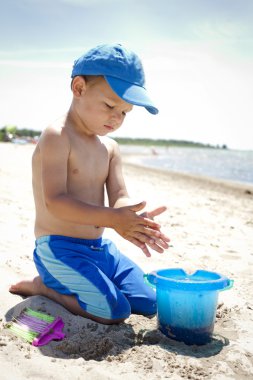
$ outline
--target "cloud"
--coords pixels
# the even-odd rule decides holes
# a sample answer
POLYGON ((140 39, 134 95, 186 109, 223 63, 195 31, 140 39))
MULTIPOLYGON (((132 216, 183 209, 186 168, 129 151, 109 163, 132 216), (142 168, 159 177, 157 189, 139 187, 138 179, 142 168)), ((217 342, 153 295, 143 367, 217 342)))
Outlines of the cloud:
POLYGON ((28 55, 41 54, 64 53, 68 53, 77 52, 83 49, 83 46, 74 46, 76 47, 52 48, 36 48, 28 49, 16 50, 18 49, 12 50, 0 50, 0 55, 13 55, 18 56, 23 55, 21 56, 28 55))
POLYGON ((68 4, 72 6, 76 6, 85 7, 90 6, 95 7, 101 5, 105 5, 113 3, 116 3, 118 6, 120 2, 119 0, 58 0, 58 2, 68 4))
POLYGON ((48 69, 49 68, 68 69, 71 67, 71 64, 66 62, 42 61, 22 60, 18 60, 14 59, 16 60, 0 60, 0 65, 3 66, 23 68, 44 68, 48 69))
POLYGON ((249 38, 248 37, 251 31, 250 32, 248 25, 241 23, 243 22, 231 21, 222 21, 216 22, 205 21, 196 24, 193 26, 194 34, 201 39, 208 40, 220 40, 220 41, 233 39, 234 40, 245 38, 249 38))

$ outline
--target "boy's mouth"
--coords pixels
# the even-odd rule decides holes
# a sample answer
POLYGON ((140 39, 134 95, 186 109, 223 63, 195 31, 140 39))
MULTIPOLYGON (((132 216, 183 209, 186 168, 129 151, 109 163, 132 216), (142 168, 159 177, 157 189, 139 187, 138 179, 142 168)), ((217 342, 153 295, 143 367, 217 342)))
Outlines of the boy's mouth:
POLYGON ((114 129, 112 126, 108 125, 104 125, 104 127, 111 131, 115 130, 114 129))

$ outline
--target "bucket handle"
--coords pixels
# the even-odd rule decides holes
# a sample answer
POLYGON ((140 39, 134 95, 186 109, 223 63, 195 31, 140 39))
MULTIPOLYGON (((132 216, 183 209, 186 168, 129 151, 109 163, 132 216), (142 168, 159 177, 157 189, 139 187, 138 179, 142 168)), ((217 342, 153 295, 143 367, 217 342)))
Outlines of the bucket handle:
POLYGON ((224 288, 219 291, 224 291, 228 290, 232 288, 234 283, 234 280, 230 279, 228 279, 228 285, 224 288))
POLYGON ((145 283, 151 287, 151 288, 156 289, 156 287, 153 283, 149 282, 148 278, 148 274, 144 274, 143 276, 144 280, 145 283))

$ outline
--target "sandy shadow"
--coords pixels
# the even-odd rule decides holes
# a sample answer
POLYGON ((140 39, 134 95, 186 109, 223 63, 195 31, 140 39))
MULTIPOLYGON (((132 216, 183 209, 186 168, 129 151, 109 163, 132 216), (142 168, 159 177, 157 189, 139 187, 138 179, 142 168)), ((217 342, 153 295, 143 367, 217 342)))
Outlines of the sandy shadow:
POLYGON ((5 316, 7 322, 9 322, 21 313, 24 308, 28 307, 51 315, 55 317, 60 315, 65 325, 63 331, 67 336, 61 341, 52 341, 48 345, 36 348, 44 355, 54 358, 76 359, 81 357, 85 360, 93 360, 100 361, 106 359, 113 359, 122 353, 133 349, 138 346, 141 347, 156 345, 166 352, 199 358, 204 357, 210 357, 218 354, 230 342, 224 337, 215 335, 209 344, 201 346, 188 346, 183 343, 168 338, 156 328, 156 317, 153 322, 142 316, 135 316, 136 325, 133 329, 133 324, 127 322, 117 325, 103 325, 85 318, 73 315, 60 305, 42 296, 35 296, 27 298, 9 310, 5 316), (139 320, 144 318, 149 326, 146 330, 137 325, 139 320))
POLYGON ((157 344, 164 349, 169 352, 179 354, 185 356, 189 356, 198 358, 209 357, 214 356, 220 353, 224 347, 229 345, 229 340, 225 337, 221 335, 214 334, 210 342, 204 345, 186 345, 185 343, 174 340, 169 338, 165 336, 158 330, 154 330, 152 331, 148 331, 143 334, 142 344, 157 344))

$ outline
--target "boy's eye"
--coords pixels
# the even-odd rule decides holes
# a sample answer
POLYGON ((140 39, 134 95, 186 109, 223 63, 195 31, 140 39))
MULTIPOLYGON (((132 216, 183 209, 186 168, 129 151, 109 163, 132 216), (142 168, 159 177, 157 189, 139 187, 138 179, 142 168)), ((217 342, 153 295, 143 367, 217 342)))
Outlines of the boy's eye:
POLYGON ((105 104, 109 109, 113 109, 114 107, 106 103, 105 104))
MULTIPOLYGON (((111 110, 115 108, 115 106, 111 106, 110 104, 106 103, 105 102, 105 106, 110 109, 111 109, 111 110)), ((123 111, 122 110, 122 114, 125 118, 127 112, 123 111)))

